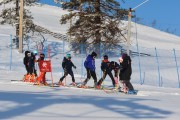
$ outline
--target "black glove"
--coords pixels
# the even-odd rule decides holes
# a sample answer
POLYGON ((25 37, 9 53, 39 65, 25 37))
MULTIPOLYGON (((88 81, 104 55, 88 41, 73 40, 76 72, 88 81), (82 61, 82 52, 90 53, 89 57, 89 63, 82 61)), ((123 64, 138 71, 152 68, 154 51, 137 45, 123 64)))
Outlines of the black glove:
POLYGON ((118 70, 119 68, 120 67, 115 67, 115 70, 118 70))
POLYGON ((75 68, 76 70, 76 66, 72 66, 75 68))

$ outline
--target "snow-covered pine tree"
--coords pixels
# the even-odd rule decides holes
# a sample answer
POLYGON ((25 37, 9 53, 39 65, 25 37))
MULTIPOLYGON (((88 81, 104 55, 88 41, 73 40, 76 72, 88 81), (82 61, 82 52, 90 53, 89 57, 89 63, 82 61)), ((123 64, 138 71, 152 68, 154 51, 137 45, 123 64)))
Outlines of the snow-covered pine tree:
POLYGON ((121 20, 125 19, 128 13, 128 10, 122 9, 120 7, 120 3, 115 0, 71 0, 68 2, 64 2, 63 5, 64 5, 66 9, 72 10, 73 11, 68 14, 66 14, 61 17, 60 21, 61 25, 66 23, 72 19, 74 20, 71 25, 68 31, 68 35, 71 36, 71 41, 73 42, 87 44, 94 44, 92 45, 102 44, 107 46, 110 45, 114 45, 126 40, 123 33, 121 32, 123 31, 120 27, 121 20))
MULTIPOLYGON (((19 10, 20 10, 19 8, 20 0, 2 0, 4 1, 0 2, 0 6, 4 5, 5 6, 1 13, 0 12, 0 16, 2 19, 0 22, 2 24, 9 24, 16 27, 16 35, 18 38, 19 30, 19 10)), ((22 26, 25 26, 23 30, 24 36, 25 38, 27 35, 27 33, 29 33, 33 31, 34 31, 34 27, 33 18, 30 11, 26 9, 24 9, 24 14, 23 18, 24 18, 23 24, 25 24, 22 26)), ((37 4, 35 3, 39 1, 40 0, 24 0, 24 6, 31 6, 37 4)))
MULTIPOLYGON (((45 34, 49 34, 53 36, 55 38, 62 39, 66 39, 66 36, 59 33, 56 33, 49 30, 41 26, 37 25, 33 23, 33 18, 30 11, 26 9, 29 6, 37 5, 37 2, 40 0, 24 0, 24 11, 23 22, 24 26, 23 33, 23 41, 26 41, 29 37, 28 35, 35 37, 41 36, 42 38, 40 39, 43 39, 35 42, 43 43, 41 42, 45 39, 43 35, 45 34)), ((19 34, 19 16, 20 8, 19 10, 20 4, 20 0, 2 0, 4 1, 0 1, 0 7, 4 8, 0 14, 0 24, 9 24, 16 28, 16 37, 18 38, 19 34)), ((16 46, 18 49, 18 39, 16 41, 17 46, 16 46)))

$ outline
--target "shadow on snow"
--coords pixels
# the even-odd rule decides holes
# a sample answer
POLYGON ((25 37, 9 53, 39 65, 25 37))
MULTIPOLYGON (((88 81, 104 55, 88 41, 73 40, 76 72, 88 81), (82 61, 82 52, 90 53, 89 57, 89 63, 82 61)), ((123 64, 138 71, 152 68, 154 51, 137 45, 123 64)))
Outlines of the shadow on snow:
MULTIPOLYGON (((104 97, 91 96, 74 95, 75 94, 65 95, 61 94, 61 95, 49 93, 47 92, 35 92, 37 93, 29 92, 30 93, 18 92, 11 91, 9 92, 5 91, 1 91, 0 94, 0 101, 3 102, 12 102, 18 104, 17 106, 5 110, 1 110, 0 115, 0 119, 8 119, 30 113, 51 105, 66 106, 63 104, 90 105, 96 106, 96 108, 93 108, 94 111, 89 112, 85 110, 74 107, 74 111, 80 111, 80 114, 72 115, 71 114, 71 113, 66 114, 62 114, 64 113, 62 108, 59 108, 58 112, 62 112, 63 113, 53 114, 52 113, 48 116, 53 117, 57 117, 78 118, 90 118, 99 118, 103 119, 108 117, 108 115, 101 115, 100 114, 95 112, 101 111, 101 109, 110 111, 120 115, 127 116, 127 117, 136 119, 143 118, 157 118, 162 119, 168 117, 172 112, 153 107, 149 105, 149 106, 138 103, 137 102, 145 101, 149 100, 150 101, 156 101, 154 102, 158 101, 153 99, 130 98, 124 98, 104 97), (92 115, 94 112, 97 117, 92 115)), ((109 119, 113 118, 117 117, 115 116, 113 117, 109 116, 109 119)), ((71 111, 73 108, 72 106, 71 111)), ((57 89, 52 89, 55 90, 57 89)))

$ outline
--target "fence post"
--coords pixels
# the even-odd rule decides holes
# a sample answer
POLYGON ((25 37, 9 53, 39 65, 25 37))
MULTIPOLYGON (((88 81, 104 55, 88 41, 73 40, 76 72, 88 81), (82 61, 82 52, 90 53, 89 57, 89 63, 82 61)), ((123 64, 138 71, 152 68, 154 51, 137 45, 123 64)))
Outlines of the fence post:
MULTIPOLYGON (((84 54, 83 49, 83 44, 81 42, 80 46, 81 54, 81 80, 83 78, 83 52, 84 54)), ((81 81, 81 82, 82 82, 83 81, 81 81)))
MULTIPOLYGON (((51 77, 52 83, 52 87, 54 87, 54 82, 52 72, 52 63, 50 53, 51 55, 51 49, 49 44, 48 46, 48 57, 51 64, 51 77)), ((41 48, 42 50, 42 47, 41 48)))
POLYGON ((140 55, 138 43, 137 42, 137 46, 138 56, 139 66, 140 78, 140 83, 142 86, 143 82, 142 81, 141 68, 140 55))
POLYGON ((159 79, 159 88, 161 85, 160 81, 161 83, 161 81, 160 68, 158 57, 157 52, 156 46, 155 48, 156 58, 158 67, 158 71, 159 79))
MULTIPOLYGON (((84 61, 83 63, 83 56, 81 62, 82 63, 81 67, 82 65, 81 70, 81 78, 83 78, 83 73, 84 75, 83 70, 84 63, 83 65, 84 61)), ((82 82, 82 81, 81 80, 81 82, 82 82)))
POLYGON ((146 75, 144 71, 143 78, 142 84, 144 84, 146 76, 144 75, 146 75))
POLYGON ((174 56, 176 64, 177 73, 178 79, 179 87, 180 89, 180 83, 179 72, 178 67, 176 54, 175 49, 173 49, 174 53, 174 56))
POLYGON ((11 71, 12 61, 12 33, 10 36, 10 41, 11 45, 10 43, 10 50, 11 48, 10 53, 10 69, 11 71))
MULTIPOLYGON (((64 58, 65 46, 65 40, 63 40, 63 52, 62 61, 64 58)), ((64 72, 63 68, 62 67, 62 77, 64 72)))
MULTIPOLYGON (((101 44, 101 42, 99 48, 100 46, 100 58, 102 62, 102 57, 101 59, 102 55, 101 44)), ((102 78, 102 72, 100 68, 100 74, 102 78)))

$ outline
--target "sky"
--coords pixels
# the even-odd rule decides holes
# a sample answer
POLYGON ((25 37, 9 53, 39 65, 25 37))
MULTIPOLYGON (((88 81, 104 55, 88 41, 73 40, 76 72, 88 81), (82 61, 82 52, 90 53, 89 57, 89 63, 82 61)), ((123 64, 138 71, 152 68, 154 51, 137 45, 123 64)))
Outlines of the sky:
MULTIPOLYGON (((180 36, 180 16, 178 12, 180 11, 180 6, 179 8, 180 2, 180 0, 148 0, 148 1, 136 9, 134 15, 136 15, 136 18, 140 18, 140 21, 137 22, 143 24, 150 26, 152 26, 152 24, 155 20, 156 22, 155 28, 156 28, 163 31, 167 31, 169 32, 177 35, 180 36)), ((147 0, 123 0, 126 2, 124 3, 120 1, 122 0, 118 0, 120 3, 122 8, 128 9, 129 8, 134 8, 145 1, 147 0)), ((54 0, 41 0, 41 3, 43 3, 51 5, 57 5, 52 1, 54 0)), ((133 22, 135 19, 133 20, 132 18, 133 22)), ((58 4, 57 6, 59 6, 58 4)))

